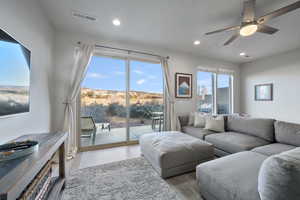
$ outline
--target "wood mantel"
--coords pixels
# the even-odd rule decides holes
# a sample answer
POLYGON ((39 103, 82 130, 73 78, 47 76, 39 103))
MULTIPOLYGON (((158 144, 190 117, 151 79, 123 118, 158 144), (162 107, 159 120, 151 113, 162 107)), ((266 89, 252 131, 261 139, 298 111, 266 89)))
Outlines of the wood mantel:
MULTIPOLYGON (((65 178, 65 141, 67 137, 67 133, 47 133, 45 134, 39 134, 25 135, 18 138, 15 141, 34 140, 39 142, 39 146, 38 151, 32 154, 25 157, 7 161, 0 162, 0 200, 16 200, 31 182, 43 167, 53 156, 59 150, 59 176, 56 180, 57 186, 54 186, 53 189, 55 193, 59 193, 64 186, 65 178)), ((53 197, 57 195, 50 192, 49 197, 53 197)))

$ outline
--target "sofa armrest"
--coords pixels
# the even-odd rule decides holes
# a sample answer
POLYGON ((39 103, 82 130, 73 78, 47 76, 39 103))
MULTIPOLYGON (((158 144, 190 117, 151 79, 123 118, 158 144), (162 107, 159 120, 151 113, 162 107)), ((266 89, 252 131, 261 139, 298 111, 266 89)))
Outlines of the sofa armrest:
POLYGON ((258 189, 261 199, 262 200, 280 200, 284 199, 293 200, 298 200, 300 196, 300 192, 299 188, 300 182, 300 147, 292 150, 284 152, 280 154, 274 155, 266 159, 263 163, 260 169, 258 180, 258 189))

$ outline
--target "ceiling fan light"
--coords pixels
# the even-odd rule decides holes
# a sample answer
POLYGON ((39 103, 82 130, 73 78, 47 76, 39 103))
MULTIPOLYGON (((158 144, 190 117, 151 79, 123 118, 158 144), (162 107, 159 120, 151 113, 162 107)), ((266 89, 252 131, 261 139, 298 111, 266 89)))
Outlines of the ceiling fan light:
POLYGON ((248 36, 252 35, 257 31, 258 27, 256 24, 249 24, 251 25, 247 25, 241 28, 240 31, 240 35, 243 36, 248 36))

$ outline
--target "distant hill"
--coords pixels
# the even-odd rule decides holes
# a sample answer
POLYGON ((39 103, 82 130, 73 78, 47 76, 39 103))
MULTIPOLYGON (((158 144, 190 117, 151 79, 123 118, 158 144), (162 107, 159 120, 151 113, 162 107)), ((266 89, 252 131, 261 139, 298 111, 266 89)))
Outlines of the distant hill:
MULTIPOLYGON (((113 103, 117 103, 124 106, 126 102, 126 96, 125 92, 123 92, 112 90, 91 89, 89 88, 82 88, 81 91, 81 104, 87 106, 93 104, 98 104, 107 105, 113 103)), ((139 103, 141 104, 152 103, 163 104, 163 94, 157 93, 152 93, 136 91, 131 91, 130 94, 130 102, 131 104, 135 104, 139 103)))

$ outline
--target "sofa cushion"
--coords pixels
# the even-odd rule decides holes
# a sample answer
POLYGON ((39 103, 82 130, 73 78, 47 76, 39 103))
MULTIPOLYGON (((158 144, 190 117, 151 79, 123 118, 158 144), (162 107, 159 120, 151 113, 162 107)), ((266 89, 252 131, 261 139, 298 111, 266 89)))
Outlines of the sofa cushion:
POLYGON ((223 116, 220 116, 216 117, 208 117, 206 118, 205 129, 214 131, 219 132, 225 132, 224 125, 224 118, 223 116))
POLYGON ((262 138, 271 142, 274 142, 274 120, 272 119, 249 118, 245 118, 232 116, 228 116, 227 123, 227 130, 230 131, 238 132, 247 134, 262 138))
POLYGON ((215 154, 216 157, 221 157, 226 156, 232 154, 227 152, 226 152, 217 148, 215 148, 215 152, 214 150, 215 154))
POLYGON ((216 132, 208 130, 206 130, 202 128, 198 128, 191 126, 186 126, 182 128, 182 132, 186 133, 187 134, 203 140, 204 140, 205 136, 212 134, 215 134, 216 132))
POLYGON ((261 154, 249 151, 246 151, 230 155, 210 161, 201 164, 197 166, 196 171, 197 182, 199 186, 200 192, 205 199, 209 200, 213 199, 214 200, 260 200, 258 191, 257 187, 258 183, 258 176, 260 167, 263 162, 267 157, 261 154))
POLYGON ((261 199, 262 200, 284 200, 282 199, 291 200, 300 200, 300 192, 299 188, 300 182, 300 147, 292 150, 288 151, 272 156, 265 160, 261 167, 259 174, 258 181, 258 189, 261 199))
POLYGON ((289 145, 278 143, 272 143, 274 144, 264 145, 266 146, 257 147, 253 149, 252 150, 252 151, 263 154, 269 156, 270 156, 284 152, 296 148, 295 146, 289 145))
POLYGON ((194 124, 195 112, 191 112, 188 117, 188 124, 186 125, 190 126, 193 126, 194 124))
POLYGON ((275 137, 277 142, 293 145, 300 147, 300 124, 289 123, 281 121, 276 121, 275 124, 275 137))
POLYGON ((182 116, 178 116, 178 118, 181 128, 188 125, 189 120, 189 116, 188 115, 184 115, 182 116))
POLYGON ((199 128, 204 128, 205 126, 206 120, 206 116, 201 113, 194 113, 194 121, 193 126, 199 128))
POLYGON ((226 152, 230 153, 234 153, 243 151, 250 150, 256 147, 266 145, 270 143, 270 142, 260 138, 240 133, 234 132, 226 132, 224 133, 215 134, 207 135, 205 138, 206 141, 213 144, 215 147, 226 152))

